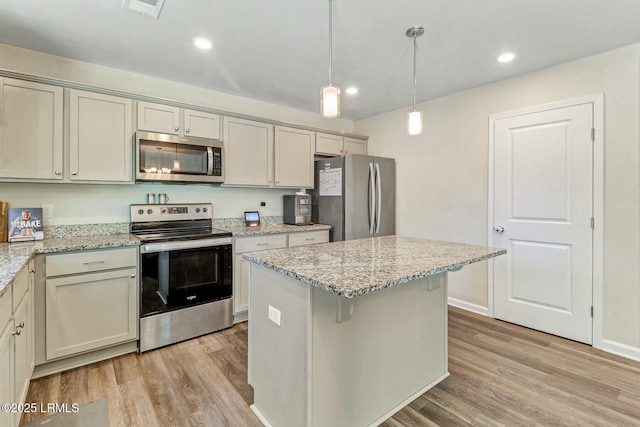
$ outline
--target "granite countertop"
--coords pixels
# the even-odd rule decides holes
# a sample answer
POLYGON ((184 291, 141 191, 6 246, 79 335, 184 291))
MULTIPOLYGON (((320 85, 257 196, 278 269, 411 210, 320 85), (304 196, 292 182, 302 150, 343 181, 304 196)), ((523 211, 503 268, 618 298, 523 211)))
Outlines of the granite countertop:
POLYGON ((321 224, 303 225, 299 226, 280 223, 274 224, 266 224, 252 227, 238 226, 216 227, 218 228, 232 233, 234 237, 241 237, 245 236, 258 235, 282 233, 304 232, 309 231, 330 230, 332 226, 321 224))
POLYGON ((507 253, 505 249, 396 236, 379 237, 328 243, 247 253, 242 257, 252 262, 296 279, 308 284, 348 298, 352 298, 409 281, 452 270, 456 270, 466 265, 507 253))
POLYGON ((0 297, 4 294, 7 286, 24 265, 28 262, 31 256, 35 254, 43 254, 71 251, 86 250, 132 246, 136 246, 140 244, 139 240, 135 236, 128 234, 116 234, 112 235, 86 236, 78 236, 54 238, 33 242, 5 243, 0 243, 0 297))

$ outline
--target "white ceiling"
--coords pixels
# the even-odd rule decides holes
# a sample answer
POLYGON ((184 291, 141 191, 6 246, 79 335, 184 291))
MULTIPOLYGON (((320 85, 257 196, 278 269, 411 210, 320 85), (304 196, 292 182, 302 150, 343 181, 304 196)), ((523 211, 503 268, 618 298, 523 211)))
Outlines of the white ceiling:
MULTIPOLYGON (((166 0, 158 20, 122 9, 122 0, 0 0, 0 42, 171 80, 309 111, 319 111, 319 88, 328 83, 328 0, 166 0), (211 51, 196 51, 191 41, 194 36, 207 36, 215 43, 211 51)), ((416 25, 425 26, 425 34, 418 39, 417 78, 417 98, 419 102, 640 41, 640 0, 334 0, 333 81, 343 89, 342 118, 357 119, 408 106, 412 103, 412 39, 404 34, 408 28, 416 25), (497 64, 496 56, 507 49, 517 52, 516 60, 509 64, 497 64), (344 94, 344 89, 352 84, 361 90, 355 97, 344 94)))

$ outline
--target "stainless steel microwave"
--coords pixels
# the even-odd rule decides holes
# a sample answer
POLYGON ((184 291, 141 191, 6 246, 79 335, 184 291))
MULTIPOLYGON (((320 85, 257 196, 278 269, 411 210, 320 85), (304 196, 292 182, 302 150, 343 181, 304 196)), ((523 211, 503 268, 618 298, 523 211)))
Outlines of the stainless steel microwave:
POLYGON ((212 139, 189 137, 139 131, 136 134, 136 172, 135 177, 136 181, 192 182, 215 183, 222 183, 224 179, 223 166, 223 143, 212 139))

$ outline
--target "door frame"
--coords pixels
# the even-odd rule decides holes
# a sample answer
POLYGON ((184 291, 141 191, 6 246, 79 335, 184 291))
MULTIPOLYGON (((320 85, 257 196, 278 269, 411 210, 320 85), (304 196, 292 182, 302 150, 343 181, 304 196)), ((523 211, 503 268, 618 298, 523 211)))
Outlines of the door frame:
MULTIPOLYGON (((494 210, 495 136, 494 126, 497 120, 554 109, 563 108, 585 104, 593 104, 593 122, 594 132, 592 168, 593 213, 594 223, 592 246, 592 293, 593 307, 592 330, 592 347, 603 349, 603 256, 604 194, 604 93, 587 96, 494 114, 489 116, 489 147, 488 170, 488 224, 487 233, 489 246, 495 246, 493 227, 494 210)), ((488 264, 488 316, 494 318, 494 266, 491 259, 488 264)))

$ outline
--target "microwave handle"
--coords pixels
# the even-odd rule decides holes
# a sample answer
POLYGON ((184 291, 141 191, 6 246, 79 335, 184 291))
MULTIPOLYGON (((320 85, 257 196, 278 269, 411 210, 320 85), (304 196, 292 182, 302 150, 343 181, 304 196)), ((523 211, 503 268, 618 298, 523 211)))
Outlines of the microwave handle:
POLYGON ((214 160, 213 151, 213 147, 207 147, 207 152, 208 160, 207 165, 208 163, 207 171, 207 175, 212 176, 213 174, 213 158, 214 160))

